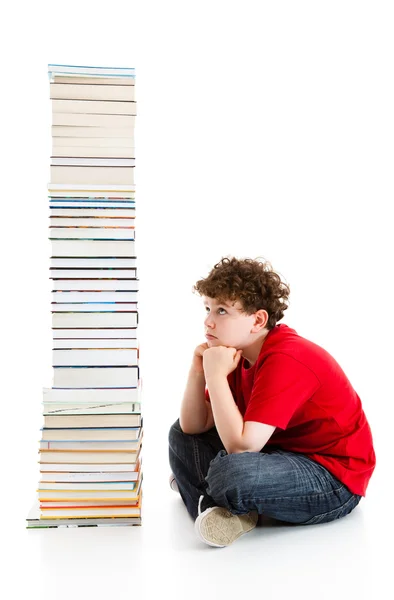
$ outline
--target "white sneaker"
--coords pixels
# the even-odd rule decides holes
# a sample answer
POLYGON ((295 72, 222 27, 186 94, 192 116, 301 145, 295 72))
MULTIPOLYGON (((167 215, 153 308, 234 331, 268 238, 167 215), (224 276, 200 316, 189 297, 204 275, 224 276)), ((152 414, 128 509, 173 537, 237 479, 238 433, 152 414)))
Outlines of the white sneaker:
POLYGON ((175 492, 179 493, 179 488, 174 475, 172 472, 169 478, 169 482, 171 489, 175 492))
POLYGON ((231 513, 228 509, 217 506, 208 508, 201 513, 201 502, 203 495, 199 499, 198 516, 195 522, 195 530, 198 537, 205 543, 214 547, 224 547, 229 545, 234 542, 237 538, 255 528, 258 520, 258 515, 257 511, 252 511, 246 514, 238 515, 231 513))

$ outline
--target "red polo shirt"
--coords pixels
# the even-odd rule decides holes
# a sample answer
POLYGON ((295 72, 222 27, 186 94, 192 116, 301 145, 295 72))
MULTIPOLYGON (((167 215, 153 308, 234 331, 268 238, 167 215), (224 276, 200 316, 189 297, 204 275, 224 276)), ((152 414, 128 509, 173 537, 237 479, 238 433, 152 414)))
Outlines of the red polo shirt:
MULTIPOLYGON (((278 324, 270 331, 265 339, 255 364, 251 367, 246 359, 242 357, 237 367, 227 378, 235 401, 245 421, 255 421, 275 426, 276 430, 264 448, 275 447, 304 454, 322 465, 354 493, 364 496, 376 462, 371 431, 362 407, 360 399, 340 366, 330 354, 319 346, 298 335, 296 331, 284 324, 278 324)), ((207 400, 209 395, 206 389, 207 400)))

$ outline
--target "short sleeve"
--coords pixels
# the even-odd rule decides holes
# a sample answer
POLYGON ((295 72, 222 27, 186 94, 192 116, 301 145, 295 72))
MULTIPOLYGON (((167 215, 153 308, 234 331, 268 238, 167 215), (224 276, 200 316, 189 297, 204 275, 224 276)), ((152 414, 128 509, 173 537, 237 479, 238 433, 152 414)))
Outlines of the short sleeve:
POLYGON ((293 415, 300 406, 312 397, 315 392, 320 388, 320 383, 316 375, 306 366, 287 354, 275 353, 269 356, 258 369, 254 379, 250 398, 244 416, 244 421, 257 421, 285 429, 293 415))

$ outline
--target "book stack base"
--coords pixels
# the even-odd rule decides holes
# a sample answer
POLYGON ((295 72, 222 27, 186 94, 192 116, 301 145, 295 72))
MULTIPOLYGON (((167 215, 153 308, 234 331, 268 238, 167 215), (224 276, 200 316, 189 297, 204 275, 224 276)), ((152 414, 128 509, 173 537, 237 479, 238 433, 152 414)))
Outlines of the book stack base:
POLYGON ((43 390, 43 424, 38 452, 40 476, 36 499, 27 517, 27 528, 114 526, 142 525, 142 453, 143 421, 141 411, 141 381, 139 369, 138 318, 138 284, 135 240, 134 129, 136 110, 134 69, 61 65, 49 65, 50 95, 52 102, 52 149, 49 190, 49 238, 51 242, 50 277, 52 284, 53 386, 43 390))

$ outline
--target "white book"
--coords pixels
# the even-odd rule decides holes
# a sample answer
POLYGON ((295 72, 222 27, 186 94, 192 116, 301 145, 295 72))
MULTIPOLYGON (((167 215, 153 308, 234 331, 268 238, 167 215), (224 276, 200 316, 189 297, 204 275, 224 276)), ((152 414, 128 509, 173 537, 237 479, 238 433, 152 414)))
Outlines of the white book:
POLYGON ((53 350, 64 349, 117 349, 115 348, 125 349, 138 348, 138 342, 136 338, 124 339, 112 339, 104 338, 102 339, 54 339, 52 343, 53 350))
POLYGON ((73 312, 76 313, 107 312, 111 313, 120 312, 128 312, 137 310, 138 306, 137 302, 129 303, 116 303, 112 302, 104 303, 55 303, 51 302, 51 310, 53 314, 58 312, 63 313, 73 312))
POLYGON ((85 490, 92 491, 94 490, 98 492, 123 492, 123 491, 136 489, 136 482, 131 481, 129 482, 93 482, 89 483, 63 482, 39 482, 39 491, 54 491, 58 492, 65 491, 76 491, 81 492, 85 490))
POLYGON ((118 327, 122 328, 135 327, 138 325, 138 311, 131 312, 84 312, 52 313, 52 327, 55 328, 104 328, 111 328, 118 327))
POLYGON ((135 257, 135 241, 131 240, 51 240, 52 253, 52 257, 135 257))
POLYGON ((135 193, 135 185, 133 184, 126 186, 114 184, 110 185, 99 185, 91 183, 87 185, 65 184, 57 184, 49 183, 47 187, 49 191, 56 192, 62 192, 66 191, 69 192, 75 191, 79 193, 84 191, 89 192, 97 192, 96 196, 105 196, 105 192, 120 192, 127 191, 135 193))
POLYGON ((117 125, 109 127, 107 126, 82 126, 56 125, 52 124, 51 129, 52 139, 60 137, 72 139, 79 138, 85 139, 86 138, 96 138, 100 139, 105 138, 112 140, 116 140, 120 138, 124 138, 134 143, 134 127, 125 127, 117 125))
POLYGON ((140 437, 141 433, 141 426, 133 426, 129 427, 106 427, 94 428, 96 427, 84 428, 42 428, 42 441, 63 441, 67 440, 80 442, 81 441, 110 441, 117 442, 122 440, 125 441, 134 441, 140 437))
POLYGON ((76 149, 80 147, 101 148, 105 151, 105 148, 121 148, 133 151, 135 150, 135 139, 128 137, 120 137, 116 138, 110 137, 79 137, 55 136, 52 139, 52 148, 72 147, 76 149))
POLYGON ((122 348, 114 349, 97 349, 54 349, 52 352, 52 363, 54 367, 61 366, 127 366, 138 365, 138 349, 133 348, 129 349, 122 348))
POLYGON ((111 146, 103 148, 91 146, 65 146, 52 146, 52 150, 51 155, 53 158, 70 157, 72 156, 76 158, 78 157, 83 158, 87 157, 94 158, 120 158, 135 159, 135 153, 134 148, 119 147, 111 146))
POLYGON ((56 214, 62 214, 71 216, 73 214, 77 216, 85 214, 82 210, 90 209, 93 210, 106 210, 107 212, 105 216, 135 216, 135 201, 130 199, 130 202, 120 201, 110 201, 97 199, 93 201, 87 199, 75 201, 68 199, 57 199, 51 198, 49 203, 51 215, 56 213, 52 211, 56 209, 61 209, 65 212, 56 214), (81 212, 75 213, 71 212, 76 209, 81 212))
POLYGON ((52 204, 53 208, 50 208, 50 217, 63 217, 67 218, 74 217, 82 218, 80 217, 95 218, 100 217, 107 218, 115 217, 117 218, 124 217, 131 220, 135 220, 135 205, 128 208, 122 207, 115 207, 107 208, 106 206, 96 207, 86 206, 82 207, 68 204, 69 208, 62 207, 56 208, 56 204, 52 204))
POLYGON ((134 91, 135 87, 130 85, 87 84, 79 83, 61 83, 55 82, 50 84, 50 96, 52 100, 59 99, 93 100, 108 101, 135 101, 135 95, 134 91))
POLYGON ((134 183, 134 167, 84 166, 50 166, 51 183, 63 183, 72 182, 86 184, 92 181, 104 184, 122 183, 126 184, 130 184, 134 183))
POLYGON ((116 100, 116 101, 97 99, 93 100, 84 98, 77 99, 71 97, 67 98, 51 98, 52 110, 52 114, 57 113, 72 113, 95 114, 107 114, 112 115, 116 114, 125 115, 136 115, 136 102, 127 100, 116 100))
POLYGON ((40 463, 62 463, 84 464, 88 463, 93 464, 100 463, 104 464, 109 463, 131 463, 136 462, 137 451, 120 451, 114 450, 106 451, 100 450, 96 451, 62 450, 39 450, 40 458, 40 463))
POLYGON ((104 239, 135 240, 135 227, 55 227, 51 226, 49 229, 49 239, 53 240, 56 239, 95 239, 97 240, 104 239))
POLYGON ((40 463, 40 472, 44 474, 56 471, 56 472, 87 473, 123 472, 131 469, 134 463, 130 462, 128 463, 122 463, 118 464, 112 463, 93 463, 85 464, 81 463, 77 464, 69 463, 40 463))
POLYGON ((52 113, 52 126, 92 127, 109 128, 114 128, 116 129, 123 128, 131 134, 133 133, 136 118, 135 115, 100 114, 84 114, 78 113, 58 112, 56 113, 52 113))
POLYGON ((93 403, 91 402, 101 403, 116 402, 139 403, 140 395, 140 387, 133 388, 98 389, 65 389, 43 388, 43 402, 56 402, 65 404, 70 403, 74 404, 81 403, 93 403))
POLYGON ((112 339, 113 341, 117 339, 122 343, 122 338, 129 341, 132 339, 137 339, 137 335, 138 327, 132 328, 118 328, 96 329, 53 329, 53 337, 54 341, 58 340, 60 342, 74 339, 75 343, 79 339, 87 342, 92 341, 92 342, 96 339, 99 341, 106 339, 112 339))
POLYGON ((133 481, 137 482, 140 477, 140 470, 133 470, 101 473, 99 472, 69 472, 71 473, 63 472, 52 472, 48 471, 41 474, 40 484, 49 482, 58 483, 88 483, 93 482, 98 483, 111 482, 115 482, 119 483, 124 482, 133 481))
POLYGON ((54 509, 52 508, 47 510, 40 508, 40 520, 47 520, 50 522, 55 519, 72 518, 91 518, 96 517, 96 518, 109 516, 112 517, 119 517, 124 516, 135 517, 140 516, 140 508, 131 506, 126 508, 92 508, 54 509))
POLYGON ((138 387, 138 366, 120 367, 95 367, 55 367, 53 370, 53 387, 62 388, 79 388, 83 387, 94 388, 98 387, 102 388, 119 387, 138 387))
POLYGON ((76 157, 72 156, 66 157, 57 157, 51 156, 51 166, 117 166, 126 166, 135 167, 135 158, 123 158, 100 157, 96 158, 92 157, 76 157))
POLYGON ((135 268, 137 265, 137 261, 135 257, 127 258, 91 258, 87 257, 81 258, 52 258, 50 260, 50 266, 53 268, 105 268, 103 269, 112 268, 135 268))
POLYGON ((101 450, 119 450, 135 451, 135 448, 139 450, 142 444, 143 436, 143 431, 142 427, 135 428, 132 440, 132 434, 129 434, 128 439, 109 440, 83 439, 70 439, 46 440, 42 439, 39 441, 40 449, 49 450, 80 450, 78 451, 89 450, 94 451, 101 450))
POLYGON ((123 402, 117 403, 113 402, 103 403, 93 402, 91 403, 66 404, 50 403, 43 403, 43 414, 48 415, 54 414, 55 415, 74 415, 83 414, 87 415, 106 414, 135 414, 137 403, 127 403, 123 402))
MULTIPOLYGON (((120 291, 52 291, 52 301, 56 303, 97 303, 118 302, 122 303, 126 302, 131 303, 137 302, 137 291, 125 291, 120 290, 120 291)), ((100 287, 96 282, 96 290, 100 287)), ((80 288, 84 286, 80 284, 80 288)))
POLYGON ((52 282, 53 291, 52 300, 56 302, 137 302, 138 296, 138 280, 132 279, 54 279, 52 282), (62 292, 59 290, 63 290, 65 295, 61 296, 62 292), (111 295, 116 293, 119 292, 116 296, 111 295), (90 292, 87 290, 96 290, 90 292))
MULTIPOLYGON (((83 280, 87 279, 100 279, 105 281, 114 279, 117 280, 119 279, 128 281, 131 279, 136 279, 137 275, 137 269, 110 269, 112 268, 104 269, 82 269, 50 268, 50 279, 58 280, 71 279, 79 279, 83 280)), ((131 282, 127 284, 131 286, 131 282)), ((133 287, 129 288, 127 289, 133 289, 133 287)))
POLYGON ((72 415, 44 415, 44 420, 45 428, 57 428, 61 429, 70 428, 76 429, 89 427, 93 428, 104 427, 140 427, 142 423, 141 413, 137 413, 130 414, 107 414, 103 415, 99 414, 93 415, 84 414, 72 415))
POLYGON ((127 85, 130 86, 135 86, 135 77, 118 75, 114 76, 109 76, 96 74, 92 75, 88 75, 77 73, 60 74, 52 73, 51 79, 54 83, 69 84, 85 84, 97 86, 106 84, 110 85, 123 86, 127 85))
POLYGON ((77 74, 82 75, 91 75, 110 76, 135 77, 135 69, 126 67, 101 67, 89 66, 67 65, 63 65, 51 63, 48 66, 48 72, 51 77, 62 74, 66 74, 75 76, 77 74))

